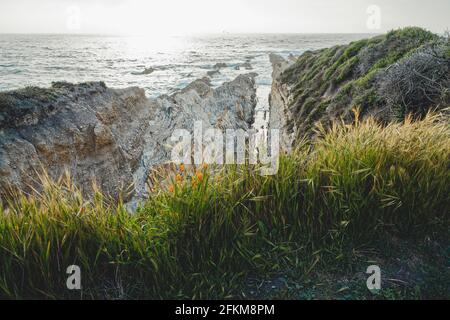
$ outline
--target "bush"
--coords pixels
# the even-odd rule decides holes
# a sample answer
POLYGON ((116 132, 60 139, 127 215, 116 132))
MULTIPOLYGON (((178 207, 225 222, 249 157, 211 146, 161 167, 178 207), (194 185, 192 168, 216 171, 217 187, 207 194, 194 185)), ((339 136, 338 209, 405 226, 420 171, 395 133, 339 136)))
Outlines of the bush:
POLYGON ((383 73, 379 91, 381 96, 386 100, 388 106, 401 118, 410 113, 420 116, 424 116, 431 107, 435 109, 442 109, 450 106, 450 58, 445 54, 450 48, 450 38, 447 37, 431 44, 427 45, 410 56, 397 63, 383 73))

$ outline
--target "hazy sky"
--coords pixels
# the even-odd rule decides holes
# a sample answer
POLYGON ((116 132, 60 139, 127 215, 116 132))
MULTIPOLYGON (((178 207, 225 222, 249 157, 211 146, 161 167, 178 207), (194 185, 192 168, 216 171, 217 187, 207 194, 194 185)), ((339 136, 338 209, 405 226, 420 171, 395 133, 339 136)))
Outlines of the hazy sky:
POLYGON ((159 34, 212 33, 224 32, 273 33, 289 32, 294 33, 336 32, 377 33, 404 26, 414 25, 424 27, 435 32, 443 32, 450 29, 450 0, 271 0, 0 0, 0 33, 113 33, 154 35, 159 34))

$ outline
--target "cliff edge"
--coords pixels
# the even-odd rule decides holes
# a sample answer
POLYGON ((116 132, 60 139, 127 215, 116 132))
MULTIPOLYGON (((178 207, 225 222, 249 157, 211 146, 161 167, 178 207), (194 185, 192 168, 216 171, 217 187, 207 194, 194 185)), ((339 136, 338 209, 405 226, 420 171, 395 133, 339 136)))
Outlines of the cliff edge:
POLYGON ((308 51, 301 55, 295 63, 280 62, 279 58, 273 59, 274 71, 274 78, 270 100, 272 117, 270 126, 281 128, 285 145, 292 145, 295 139, 313 134, 314 125, 319 122, 325 125, 337 120, 351 121, 353 116, 352 109, 356 107, 360 109, 362 118, 371 115, 382 121, 390 121, 404 118, 408 113, 419 117, 431 109, 442 110, 450 105, 450 41, 448 35, 442 37, 416 27, 411 27, 390 32, 386 34, 340 46, 314 51, 308 51))

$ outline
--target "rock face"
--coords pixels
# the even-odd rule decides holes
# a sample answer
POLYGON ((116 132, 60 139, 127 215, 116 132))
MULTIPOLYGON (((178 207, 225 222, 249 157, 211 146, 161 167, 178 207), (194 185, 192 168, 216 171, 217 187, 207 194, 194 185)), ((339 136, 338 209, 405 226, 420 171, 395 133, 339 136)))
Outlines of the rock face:
POLYGON ((273 85, 270 99, 271 109, 271 127, 280 128, 282 133, 283 145, 287 151, 294 141, 304 136, 313 136, 315 124, 320 123, 326 127, 335 120, 353 121, 352 109, 359 108, 361 117, 374 116, 382 121, 387 122, 404 118, 406 114, 412 114, 419 117, 431 109, 443 110, 450 105, 450 38, 440 37, 419 28, 405 28, 372 38, 358 41, 349 44, 316 51, 307 51, 292 63, 275 56, 271 57, 273 68, 273 85))
POLYGON ((243 75, 215 89, 211 88, 207 80, 196 80, 186 88, 170 96, 164 96, 154 99, 148 99, 141 88, 115 89, 107 88, 103 82, 78 84, 54 83, 50 89, 30 88, 8 92, 0 93, 0 183, 1 187, 12 186, 25 189, 36 181, 36 172, 45 169, 56 179, 66 170, 70 171, 75 182, 85 190, 90 190, 93 180, 109 195, 117 197, 122 190, 134 185, 132 196, 135 200, 146 195, 145 184, 149 170, 154 166, 169 160, 170 148, 166 147, 175 128, 192 130, 194 121, 201 120, 205 127, 232 128, 248 129, 253 121, 253 114, 256 103, 256 91, 253 75, 243 75))
POLYGON ((145 185, 145 179, 150 168, 169 160, 172 149, 167 147, 173 132, 177 129, 185 129, 192 132, 195 121, 202 121, 203 128, 214 127, 222 130, 231 129, 239 129, 248 130, 253 122, 255 108, 257 103, 255 82, 253 74, 238 76, 234 81, 226 83, 215 89, 211 89, 208 78, 196 80, 182 90, 170 96, 163 96, 150 101, 151 107, 157 113, 150 119, 149 127, 144 137, 145 142, 142 154, 140 158, 140 166, 135 172, 134 177, 136 193, 135 199, 144 198, 146 194, 145 185))
POLYGON ((270 54, 270 60, 273 68, 272 77, 273 79, 271 92, 269 96, 270 111, 269 128, 280 130, 280 148, 287 152, 291 151, 295 136, 296 131, 295 122, 293 119, 294 115, 289 108, 290 102, 290 87, 282 82, 280 76, 286 69, 293 65, 293 60, 286 60, 282 57, 275 54, 270 54))

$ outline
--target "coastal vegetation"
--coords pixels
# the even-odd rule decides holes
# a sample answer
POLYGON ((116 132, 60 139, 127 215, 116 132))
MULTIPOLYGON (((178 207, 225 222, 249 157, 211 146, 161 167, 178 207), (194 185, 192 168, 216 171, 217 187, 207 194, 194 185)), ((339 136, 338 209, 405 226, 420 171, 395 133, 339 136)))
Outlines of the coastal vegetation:
POLYGON ((283 73, 282 82, 291 86, 292 99, 289 107, 295 116, 294 121, 299 130, 298 135, 308 134, 317 121, 326 124, 340 118, 351 119, 353 106, 359 106, 362 116, 373 115, 383 121, 402 119, 409 113, 418 117, 423 116, 429 109, 440 110, 450 106, 450 59, 448 55, 450 48, 450 36, 439 36, 418 27, 408 27, 368 39, 359 40, 348 45, 334 47, 316 51, 310 51, 300 56, 295 64, 283 73))
POLYGON ((121 203, 113 202, 97 190, 90 201, 74 185, 68 175, 56 182, 42 175, 43 190, 28 194, 20 193, 2 202, 0 209, 0 296, 4 298, 245 298, 259 297, 294 298, 448 298, 450 274, 446 265, 448 258, 450 163, 450 127, 439 116, 428 114, 423 120, 414 122, 411 118, 384 126, 371 118, 348 125, 337 123, 330 128, 316 127, 318 138, 313 142, 303 141, 292 155, 282 156, 278 175, 261 177, 254 166, 244 165, 223 168, 213 174, 207 166, 196 168, 177 167, 172 186, 156 186, 149 200, 131 216, 121 203), (365 289, 365 267, 379 263, 384 273, 383 288, 379 293, 372 293, 365 289), (82 272, 82 291, 69 291, 66 287, 66 268, 71 265, 79 265, 82 272), (265 289, 256 284, 282 278, 284 284, 265 289), (398 259, 404 259, 403 272, 398 270, 398 259))

